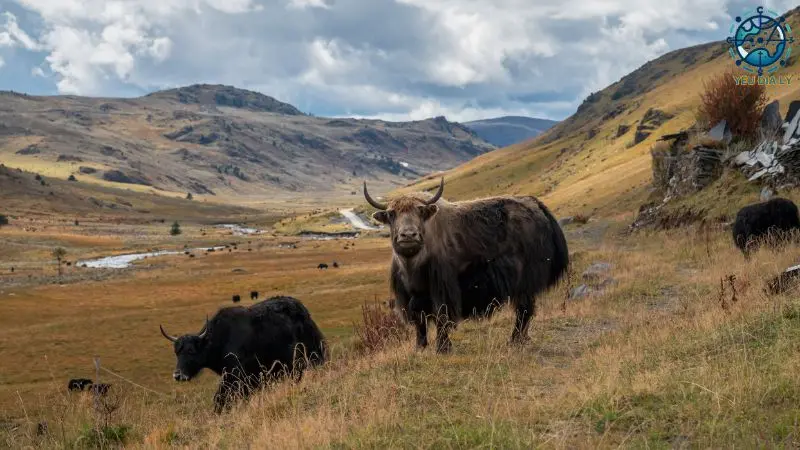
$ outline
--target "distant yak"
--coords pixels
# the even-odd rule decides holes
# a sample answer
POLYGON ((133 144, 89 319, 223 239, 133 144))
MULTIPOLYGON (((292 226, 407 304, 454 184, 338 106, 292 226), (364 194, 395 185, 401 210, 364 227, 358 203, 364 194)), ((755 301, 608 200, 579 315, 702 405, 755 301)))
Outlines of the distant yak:
POLYGON ((241 301, 240 295, 236 294, 238 295, 233 295, 232 298, 233 303, 237 303, 241 301))
POLYGON ((76 379, 70 379, 68 383, 68 391, 83 391, 89 386, 93 384, 93 382, 91 379, 81 378, 76 379))
POLYGON ((339 266, 339 265, 335 260, 332 264, 332 265, 334 268, 338 268, 339 266))
POLYGON ((323 334, 312 319, 308 310, 299 300, 286 296, 276 296, 247 307, 235 306, 221 308, 203 327, 197 335, 171 336, 160 326, 162 335, 173 343, 177 361, 173 377, 177 381, 189 381, 206 367, 222 377, 214 398, 215 412, 220 413, 230 404, 231 397, 237 393, 247 397, 255 389, 291 376, 296 382, 301 379, 304 370, 324 363, 327 358, 327 348, 323 334))
POLYGON ((320 263, 317 268, 320 269, 328 269, 328 265, 325 263, 320 263))
POLYGON ((776 197, 765 202, 753 204, 743 207, 737 214, 732 229, 733 238, 736 245, 747 258, 760 246, 765 239, 778 239, 785 238, 789 232, 800 228, 800 219, 797 206, 790 200, 784 198, 776 197))
POLYGON ((449 352, 451 347, 449 332, 457 322, 465 318, 490 315, 496 307, 510 300, 516 311, 516 318, 511 338, 512 344, 526 341, 529 322, 535 311, 535 297, 558 282, 566 272, 569 262, 567 242, 559 225, 547 207, 534 197, 496 197, 453 203, 441 199, 445 184, 442 178, 437 192, 430 199, 415 193, 403 195, 384 205, 371 198, 364 183, 364 198, 379 211, 373 214, 374 219, 389 226, 393 252, 390 274, 390 285, 394 295, 396 306, 416 328, 417 347, 427 347, 427 317, 433 317, 437 328, 437 352, 449 352))
POLYGON ((251 291, 250 296, 252 301, 258 299, 259 294, 258 291, 251 291))

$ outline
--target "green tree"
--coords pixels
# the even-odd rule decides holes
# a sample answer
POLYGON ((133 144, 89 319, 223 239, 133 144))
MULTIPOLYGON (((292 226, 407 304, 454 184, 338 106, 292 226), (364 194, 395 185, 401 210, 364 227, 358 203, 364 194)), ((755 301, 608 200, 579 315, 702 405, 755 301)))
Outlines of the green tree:
POLYGON ((59 279, 62 275, 62 262, 67 253, 65 249, 61 247, 56 247, 52 252, 52 256, 57 260, 58 269, 58 273, 59 279))
POLYGON ((179 235, 183 232, 182 231, 178 222, 176 220, 172 225, 170 230, 170 234, 174 236, 179 235))

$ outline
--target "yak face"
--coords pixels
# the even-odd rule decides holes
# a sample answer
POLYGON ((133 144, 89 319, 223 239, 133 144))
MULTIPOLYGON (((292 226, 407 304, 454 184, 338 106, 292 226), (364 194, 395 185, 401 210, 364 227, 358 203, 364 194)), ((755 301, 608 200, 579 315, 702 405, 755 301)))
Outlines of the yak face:
POLYGON ((377 221, 388 225, 390 228, 393 250, 398 254, 405 257, 412 257, 419 253, 424 246, 424 223, 434 215, 438 210, 437 205, 426 205, 420 204, 409 208, 401 209, 391 209, 376 212, 373 216, 377 221))
POLYGON ((186 335, 178 337, 172 336, 166 333, 164 329, 160 326, 162 335, 173 343, 177 362, 173 377, 177 381, 188 381, 195 377, 207 364, 207 358, 206 351, 208 343, 207 332, 208 320, 207 318, 206 323, 198 335, 186 335))
POLYGON ((409 258, 414 256, 420 252, 424 246, 424 238, 425 222, 435 215, 439 208, 435 204, 443 193, 444 181, 442 177, 438 191, 430 200, 425 200, 413 195, 404 196, 394 200, 388 205, 379 203, 371 198, 364 182, 364 195, 368 202, 379 211, 373 214, 374 219, 389 226, 391 235, 393 250, 399 255, 409 258))
POLYGON ((174 349, 177 359, 176 369, 173 373, 173 378, 177 381, 188 381, 195 377, 206 365, 205 349, 206 345, 206 340, 195 335, 186 335, 178 338, 174 343, 174 349))

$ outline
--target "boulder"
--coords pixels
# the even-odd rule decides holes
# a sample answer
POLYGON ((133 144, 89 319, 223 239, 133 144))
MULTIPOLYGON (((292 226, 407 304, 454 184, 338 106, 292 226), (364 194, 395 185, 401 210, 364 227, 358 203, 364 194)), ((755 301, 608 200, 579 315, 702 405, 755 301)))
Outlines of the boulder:
POLYGON ((775 100, 766 107, 761 119, 761 128, 765 136, 774 136, 780 129, 784 121, 781 119, 780 112, 780 104, 778 100, 775 100))

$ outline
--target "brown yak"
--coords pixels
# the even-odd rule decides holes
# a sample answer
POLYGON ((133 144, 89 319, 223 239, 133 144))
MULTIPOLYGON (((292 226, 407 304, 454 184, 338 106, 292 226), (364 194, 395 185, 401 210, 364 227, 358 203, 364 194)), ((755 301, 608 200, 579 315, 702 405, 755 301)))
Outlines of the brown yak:
POLYGON ((395 297, 395 305, 416 328, 417 347, 427 347, 427 318, 433 316, 437 329, 437 352, 446 353, 452 348, 448 333, 458 321, 470 317, 487 317, 501 304, 509 300, 516 310, 515 324, 511 337, 512 344, 526 341, 529 321, 535 313, 535 297, 558 282, 566 272, 569 263, 566 239, 556 220, 546 206, 532 196, 519 197, 501 196, 461 202, 448 202, 441 198, 445 184, 442 177, 437 194, 428 200, 418 193, 406 194, 382 204, 371 198, 364 181, 364 194, 367 201, 379 211, 373 214, 374 219, 389 226, 393 251, 390 284, 395 297))

